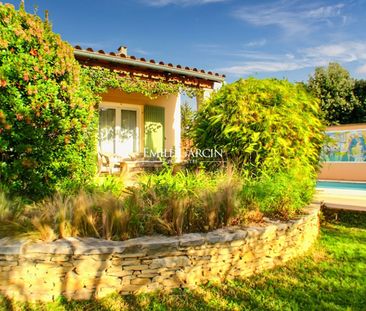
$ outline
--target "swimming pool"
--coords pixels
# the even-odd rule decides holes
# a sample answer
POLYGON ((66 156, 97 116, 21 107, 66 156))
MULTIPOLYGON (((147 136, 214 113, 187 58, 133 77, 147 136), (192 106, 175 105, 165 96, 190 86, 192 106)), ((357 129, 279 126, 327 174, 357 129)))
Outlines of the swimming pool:
POLYGON ((316 184, 317 189, 330 189, 349 190, 357 190, 366 191, 366 182, 364 183, 345 182, 331 181, 317 181, 317 186, 316 184))

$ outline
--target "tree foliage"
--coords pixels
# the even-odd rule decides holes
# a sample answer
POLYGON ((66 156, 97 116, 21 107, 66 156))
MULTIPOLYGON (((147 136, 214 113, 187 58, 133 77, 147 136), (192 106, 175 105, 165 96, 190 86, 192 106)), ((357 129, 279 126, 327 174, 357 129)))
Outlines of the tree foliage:
POLYGON ((0 5, 0 174, 0 183, 12 192, 32 197, 40 197, 51 192, 62 183, 70 181, 77 184, 86 180, 95 173, 96 119, 95 107, 96 99, 88 86, 89 78, 81 72, 80 66, 74 58, 72 47, 61 39, 59 35, 53 34, 49 21, 43 21, 37 16, 26 13, 23 7, 16 11, 10 4, 0 5))
POLYGON ((349 72, 337 63, 329 63, 329 67, 317 67, 314 74, 309 78, 308 87, 312 94, 316 97, 320 99, 320 105, 324 115, 324 119, 330 124, 345 123, 349 123, 353 122, 354 114, 355 109, 359 109, 359 102, 354 94, 355 80, 350 76, 349 72))
POLYGON ((251 176, 259 176, 263 174, 273 174, 280 171, 289 169, 297 164, 310 167, 313 174, 318 164, 319 154, 323 139, 323 126, 319 118, 319 106, 317 100, 310 96, 301 85, 294 85, 285 80, 268 79, 260 80, 249 78, 224 86, 207 101, 198 112, 195 122, 195 128, 194 135, 196 146, 201 149, 210 148, 222 149, 226 153, 226 158, 251 176))
POLYGON ((191 130, 193 126, 194 118, 194 112, 190 105, 186 102, 184 102, 181 107, 181 138, 184 140, 189 140, 191 137, 191 130))
POLYGON ((359 103, 359 105, 353 110, 352 115, 351 122, 359 123, 366 122, 366 80, 356 80, 355 83, 354 90, 354 94, 357 99, 359 103))

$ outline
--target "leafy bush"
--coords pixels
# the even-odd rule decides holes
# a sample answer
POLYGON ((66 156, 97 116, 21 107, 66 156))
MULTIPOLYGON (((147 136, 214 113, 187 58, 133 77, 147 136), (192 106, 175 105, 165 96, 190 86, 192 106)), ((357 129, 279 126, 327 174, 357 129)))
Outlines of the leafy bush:
POLYGON ((297 166, 291 169, 287 172, 279 172, 271 176, 263 175, 257 179, 251 179, 247 180, 242 189, 240 195, 243 206, 243 217, 245 220, 247 212, 254 211, 260 212, 263 215, 283 218, 287 219, 294 216, 302 210, 304 206, 308 205, 311 201, 315 191, 315 179, 308 178, 306 177, 312 174, 303 170, 307 168, 297 166))
POLYGON ((122 196, 124 191, 125 191, 125 187, 124 178, 119 176, 107 175, 105 176, 95 176, 92 180, 92 181, 87 184, 84 189, 86 192, 97 193, 110 193, 117 197, 121 197, 122 196))
POLYGON ((319 118, 319 107, 317 101, 305 91, 301 85, 294 85, 285 80, 268 79, 262 80, 251 78, 246 80, 241 80, 223 87, 208 100, 199 111, 196 119, 194 136, 196 145, 198 149, 215 148, 224 151, 227 159, 233 163, 249 177, 259 176, 263 173, 270 175, 291 168, 295 163, 299 162, 306 167, 316 168, 319 160, 319 152, 323 141, 322 124, 319 118))
POLYGON ((73 55, 73 48, 61 40, 60 36, 53 33, 49 21, 43 21, 37 16, 26 13, 22 6, 18 12, 10 4, 1 5, 0 4, 0 178, 12 194, 19 194, 34 198, 46 195, 70 182, 77 185, 84 183, 95 173, 96 117, 94 106, 96 99, 88 86, 88 78, 82 74, 80 67, 73 55))
POLYGON ((209 99, 198 113, 195 122, 194 136, 197 148, 202 149, 210 148, 224 151, 226 159, 235 165, 242 175, 244 185, 240 194, 241 207, 238 213, 239 222, 244 221, 249 217, 259 222, 263 215, 288 218, 292 216, 311 201, 315 185, 316 172, 319 164, 319 155, 324 138, 322 122, 319 118, 320 112, 317 100, 307 93, 302 85, 295 85, 283 80, 270 79, 262 80, 252 78, 245 80, 240 80, 230 85, 226 85, 209 99))

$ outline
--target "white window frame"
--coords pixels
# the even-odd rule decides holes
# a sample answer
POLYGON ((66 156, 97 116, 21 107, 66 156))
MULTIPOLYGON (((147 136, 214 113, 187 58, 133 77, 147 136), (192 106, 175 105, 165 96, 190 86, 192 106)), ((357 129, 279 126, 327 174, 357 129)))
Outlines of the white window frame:
MULTIPOLYGON (((137 148, 136 153, 140 153, 142 149, 141 139, 142 131, 141 132, 142 126, 141 124, 142 120, 142 111, 143 107, 142 105, 138 105, 123 103, 109 102, 103 101, 100 105, 98 111, 104 109, 115 109, 116 112, 115 117, 115 132, 118 133, 121 129, 121 110, 127 110, 136 111, 136 126, 137 124, 136 130, 137 148)), ((118 153, 119 147, 119 142, 116 134, 115 139, 115 153, 118 155, 127 156, 118 153)), ((99 142, 98 144, 98 150, 99 148, 99 142)))

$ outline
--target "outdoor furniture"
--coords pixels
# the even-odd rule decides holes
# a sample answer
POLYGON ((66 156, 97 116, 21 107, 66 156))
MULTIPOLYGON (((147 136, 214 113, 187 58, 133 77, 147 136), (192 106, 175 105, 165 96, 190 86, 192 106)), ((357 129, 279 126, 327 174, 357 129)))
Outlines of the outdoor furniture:
POLYGON ((122 157, 119 156, 115 154, 109 153, 100 153, 99 151, 98 156, 98 175, 104 173, 113 175, 116 171, 121 175, 122 175, 127 172, 127 164, 122 157))

